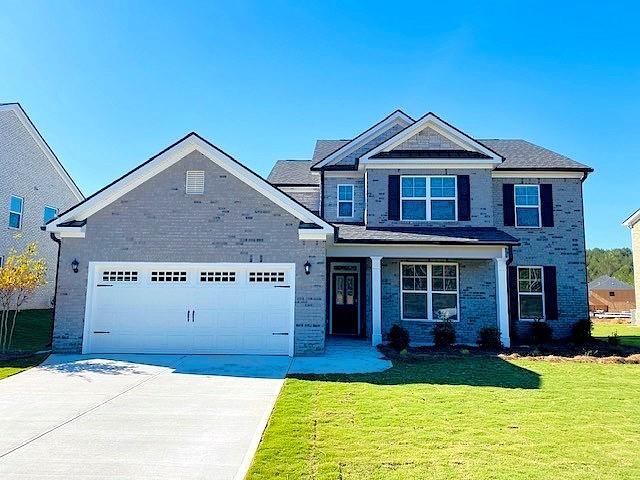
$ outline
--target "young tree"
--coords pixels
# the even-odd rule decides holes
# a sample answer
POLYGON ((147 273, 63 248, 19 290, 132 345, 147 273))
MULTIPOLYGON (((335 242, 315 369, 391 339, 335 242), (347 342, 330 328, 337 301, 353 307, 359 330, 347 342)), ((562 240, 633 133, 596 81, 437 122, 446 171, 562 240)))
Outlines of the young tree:
POLYGON ((0 348, 3 353, 11 349, 16 320, 18 314, 28 299, 38 287, 46 284, 46 263, 44 259, 38 257, 38 248, 35 242, 28 245, 20 252, 13 249, 7 257, 4 264, 0 269, 0 348))

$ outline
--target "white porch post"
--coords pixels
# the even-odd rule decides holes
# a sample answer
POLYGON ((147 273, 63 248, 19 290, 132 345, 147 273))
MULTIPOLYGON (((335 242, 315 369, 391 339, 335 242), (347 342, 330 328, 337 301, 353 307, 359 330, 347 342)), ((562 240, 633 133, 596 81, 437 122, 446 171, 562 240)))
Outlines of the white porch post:
POLYGON ((510 347, 508 299, 507 266, 507 258, 503 253, 503 257, 495 259, 496 281, 496 297, 498 324, 502 344, 506 347, 510 347))
POLYGON ((372 273, 371 277, 372 285, 372 291, 371 295, 372 303, 372 345, 375 346, 382 343, 381 308, 381 256, 371 256, 372 273))

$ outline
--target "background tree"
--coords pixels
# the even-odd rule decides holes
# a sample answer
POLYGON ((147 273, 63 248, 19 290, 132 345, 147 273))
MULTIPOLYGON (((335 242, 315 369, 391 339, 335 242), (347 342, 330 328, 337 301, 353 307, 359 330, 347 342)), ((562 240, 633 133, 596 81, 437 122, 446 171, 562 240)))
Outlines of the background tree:
POLYGON ((28 299, 38 287, 46 284, 46 263, 44 259, 38 257, 38 248, 36 243, 30 243, 20 253, 13 248, 6 259, 4 265, 0 270, 0 346, 3 353, 11 349, 16 320, 19 313, 28 299))
POLYGON ((603 275, 607 275, 630 284, 634 285, 632 251, 628 248, 618 248, 608 250, 597 248, 587 250, 587 268, 589 281, 603 275))

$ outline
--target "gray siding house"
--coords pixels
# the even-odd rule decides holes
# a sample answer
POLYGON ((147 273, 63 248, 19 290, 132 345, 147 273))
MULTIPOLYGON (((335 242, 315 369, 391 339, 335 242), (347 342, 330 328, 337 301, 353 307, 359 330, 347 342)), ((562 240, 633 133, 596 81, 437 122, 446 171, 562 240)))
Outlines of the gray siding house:
POLYGON ((20 105, 16 103, 0 104, 0 189, 2 215, 2 233, 0 237, 0 267, 12 249, 20 250, 33 241, 38 244, 40 255, 47 261, 47 284, 36 292, 28 301, 26 308, 50 308, 54 297, 56 265, 58 249, 56 244, 50 240, 50 234, 41 230, 44 224, 56 216, 58 212, 67 209, 84 199, 82 194, 20 105))
POLYGON ((365 337, 375 345, 383 342, 394 323, 407 328, 414 344, 431 344, 434 323, 453 321, 459 343, 475 344, 481 327, 498 327, 504 345, 526 336, 533 321, 548 321, 558 339, 568 334, 573 323, 588 316, 582 193, 582 184, 592 169, 566 157, 522 140, 476 140, 430 112, 416 121, 398 109, 351 140, 318 140, 311 160, 279 160, 266 181, 193 132, 46 225, 62 243, 53 346, 58 351, 105 352, 311 354, 323 351, 327 335, 365 337))

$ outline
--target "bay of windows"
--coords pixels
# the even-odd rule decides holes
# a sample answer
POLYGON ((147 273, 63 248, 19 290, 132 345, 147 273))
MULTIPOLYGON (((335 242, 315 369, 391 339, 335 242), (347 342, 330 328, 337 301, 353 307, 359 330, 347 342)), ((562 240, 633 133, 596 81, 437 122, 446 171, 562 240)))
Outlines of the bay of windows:
POLYGON ((433 263, 401 263, 401 316, 403 320, 420 320, 433 321, 458 320, 458 265, 450 263, 445 264, 433 263))
POLYGON ((452 221, 456 220, 456 176, 401 176, 401 220, 415 220, 452 221))

